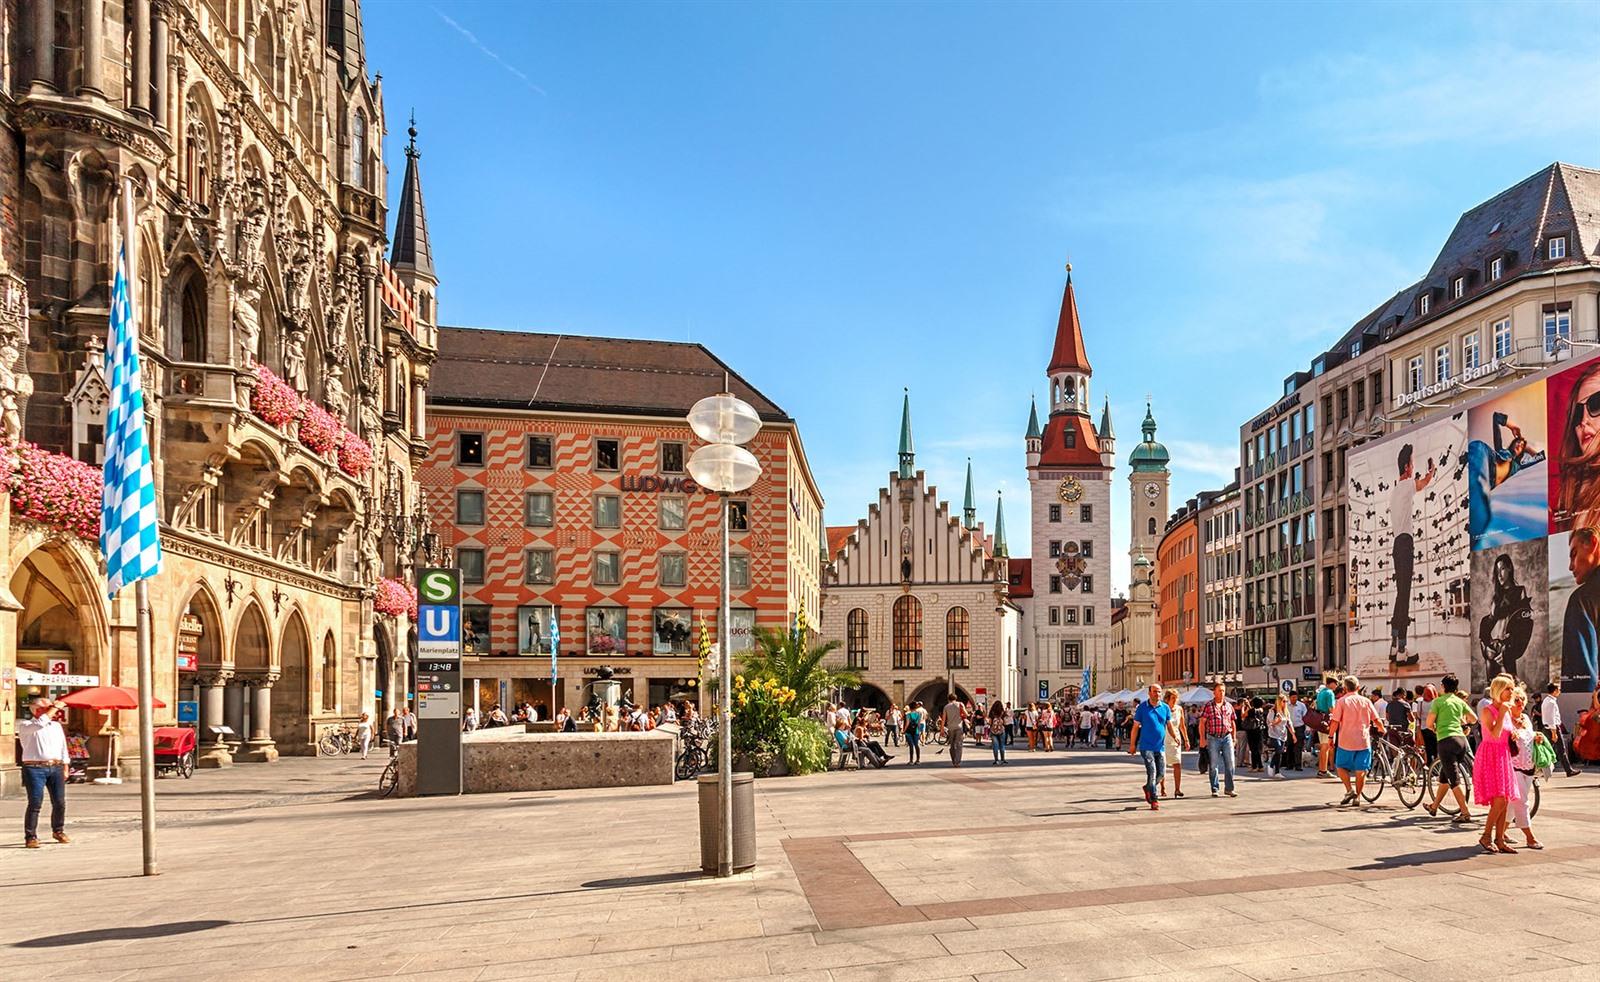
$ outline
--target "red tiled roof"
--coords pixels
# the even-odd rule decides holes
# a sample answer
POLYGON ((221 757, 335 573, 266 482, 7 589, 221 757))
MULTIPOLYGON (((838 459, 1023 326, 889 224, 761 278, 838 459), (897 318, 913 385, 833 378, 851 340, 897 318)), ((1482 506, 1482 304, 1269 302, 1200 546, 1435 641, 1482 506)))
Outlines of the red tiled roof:
POLYGON ((1047 466, 1101 467, 1100 449, 1096 432, 1088 417, 1070 413, 1051 416, 1044 430, 1039 464, 1047 466), (1076 433, 1072 447, 1067 444, 1066 433, 1070 430, 1076 433))
POLYGON ((851 534, 856 531, 857 526, 852 525, 848 526, 829 526, 825 528, 828 554, 830 558, 838 557, 842 552, 851 534))
POLYGON ((1008 571, 1009 595, 1011 599, 1027 598, 1033 596, 1032 577, 1032 567, 1030 558, 1008 558, 1008 571))
POLYGON ((1086 351, 1075 298, 1075 293, 1069 269, 1061 307, 1053 352, 1048 371, 1054 373, 1061 371, 1074 371, 1086 374, 1092 374, 1086 351))

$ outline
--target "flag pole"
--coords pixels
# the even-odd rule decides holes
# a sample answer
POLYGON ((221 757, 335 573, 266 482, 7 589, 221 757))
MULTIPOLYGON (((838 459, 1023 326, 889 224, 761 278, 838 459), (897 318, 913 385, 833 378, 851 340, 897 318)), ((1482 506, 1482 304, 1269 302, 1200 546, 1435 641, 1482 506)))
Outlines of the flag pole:
MULTIPOLYGON (((135 582, 137 684, 138 694, 139 764, 143 863, 143 876, 159 875, 156 852, 154 787, 155 773, 153 750, 153 687, 151 653, 151 612, 147 580, 142 577, 135 582)), ((124 275, 130 313, 135 318, 140 309, 137 294, 137 240, 134 229, 133 187, 131 177, 124 176, 122 190, 122 233, 125 261, 124 275)), ((129 330, 131 344, 137 344, 141 333, 135 323, 129 330)))

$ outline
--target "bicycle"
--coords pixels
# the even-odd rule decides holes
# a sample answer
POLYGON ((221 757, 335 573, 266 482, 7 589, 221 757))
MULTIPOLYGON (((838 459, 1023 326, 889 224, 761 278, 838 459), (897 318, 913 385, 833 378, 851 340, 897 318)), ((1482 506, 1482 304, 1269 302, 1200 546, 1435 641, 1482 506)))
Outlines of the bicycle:
POLYGON ((318 755, 330 757, 349 754, 356 748, 357 744, 354 728, 348 727, 327 729, 317 743, 318 755))
POLYGON ((677 756, 675 762, 675 780, 689 780, 708 769, 710 764, 709 744, 714 728, 702 719, 686 725, 682 732, 684 746, 677 756))
POLYGON ((388 797, 394 793, 398 785, 398 747, 392 745, 390 749, 390 759, 380 777, 378 784, 378 791, 379 797, 388 797))

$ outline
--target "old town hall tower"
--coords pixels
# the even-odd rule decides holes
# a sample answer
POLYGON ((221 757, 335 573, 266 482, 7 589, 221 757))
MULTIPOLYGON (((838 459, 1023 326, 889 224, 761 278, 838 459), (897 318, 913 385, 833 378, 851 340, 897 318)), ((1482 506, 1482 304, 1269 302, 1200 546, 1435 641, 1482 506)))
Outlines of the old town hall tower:
POLYGON ((1098 430, 1091 419, 1091 368, 1086 351, 1069 265, 1051 357, 1048 367, 1048 417, 1041 428, 1036 405, 1031 411, 1025 443, 1032 512, 1032 629, 1030 689, 1048 688, 1051 693, 1080 682, 1083 668, 1108 654, 1110 635, 1110 507, 1114 449, 1108 401, 1098 430))

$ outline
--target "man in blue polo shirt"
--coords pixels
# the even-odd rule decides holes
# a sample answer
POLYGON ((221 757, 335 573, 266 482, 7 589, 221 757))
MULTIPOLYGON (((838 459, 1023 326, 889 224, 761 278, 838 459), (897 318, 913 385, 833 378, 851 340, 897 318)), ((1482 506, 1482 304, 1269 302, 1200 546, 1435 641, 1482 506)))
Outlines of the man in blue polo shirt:
POLYGON ((1165 773, 1164 747, 1171 716, 1170 711, 1162 702, 1160 685, 1152 683, 1148 688, 1148 701, 1137 705, 1129 741, 1129 754, 1138 753, 1145 765, 1147 779, 1144 788, 1145 798, 1151 810, 1159 810, 1156 790, 1165 773))

